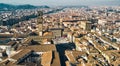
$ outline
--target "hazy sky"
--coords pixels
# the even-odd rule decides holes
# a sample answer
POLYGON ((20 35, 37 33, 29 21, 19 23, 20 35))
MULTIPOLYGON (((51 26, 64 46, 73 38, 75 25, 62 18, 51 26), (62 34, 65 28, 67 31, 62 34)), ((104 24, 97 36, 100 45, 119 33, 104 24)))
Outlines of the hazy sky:
POLYGON ((53 6, 53 5, 57 6, 62 5, 94 5, 92 6, 97 5, 120 5, 120 0, 0 0, 0 3, 4 3, 13 4, 26 4, 39 5, 49 5, 53 6))

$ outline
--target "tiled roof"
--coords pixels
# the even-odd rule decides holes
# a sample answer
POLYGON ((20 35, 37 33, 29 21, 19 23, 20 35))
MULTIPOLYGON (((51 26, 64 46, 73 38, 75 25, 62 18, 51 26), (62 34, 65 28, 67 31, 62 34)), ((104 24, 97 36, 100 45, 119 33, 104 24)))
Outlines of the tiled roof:
POLYGON ((0 34, 0 37, 5 38, 9 38, 13 37, 13 34, 0 34))
POLYGON ((29 49, 23 49, 19 51, 18 52, 18 53, 10 57, 11 58, 15 60, 18 60, 26 55, 32 51, 29 49))
POLYGON ((52 36, 53 34, 53 32, 46 32, 42 35, 45 36, 52 36))
POLYGON ((87 54, 85 52, 75 51, 71 51, 67 50, 66 49, 65 54, 71 63, 73 63, 77 62, 76 58, 79 56, 82 56, 87 54))
POLYGON ((45 45, 38 45, 26 46, 22 46, 18 49, 28 49, 32 50, 36 52, 43 52, 52 51, 56 51, 56 46, 52 44, 46 45, 48 44, 43 44, 45 45))
POLYGON ((43 54, 41 58, 41 64, 44 66, 50 66, 52 59, 52 51, 50 51, 43 53, 43 54))

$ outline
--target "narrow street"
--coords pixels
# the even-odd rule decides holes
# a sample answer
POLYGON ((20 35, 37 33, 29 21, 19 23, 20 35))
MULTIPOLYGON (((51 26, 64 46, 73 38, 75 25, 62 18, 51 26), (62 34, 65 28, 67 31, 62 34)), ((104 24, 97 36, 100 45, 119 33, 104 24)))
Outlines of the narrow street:
POLYGON ((67 59, 65 55, 65 50, 71 50, 75 48, 74 44, 70 43, 70 44, 65 43, 67 44, 57 44, 56 47, 60 57, 61 65, 61 66, 65 66, 65 62, 67 59))

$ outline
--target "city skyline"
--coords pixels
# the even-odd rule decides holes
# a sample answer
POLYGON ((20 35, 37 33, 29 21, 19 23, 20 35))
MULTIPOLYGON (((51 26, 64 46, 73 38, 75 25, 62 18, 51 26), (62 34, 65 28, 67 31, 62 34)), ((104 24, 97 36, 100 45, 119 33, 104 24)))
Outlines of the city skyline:
POLYGON ((73 5, 82 5, 95 6, 101 6, 102 4, 102 6, 106 5, 111 6, 119 6, 120 4, 119 3, 120 1, 118 0, 59 0, 61 1, 55 0, 29 0, 31 1, 27 0, 0 0, 0 3, 3 3, 17 5, 25 4, 38 5, 42 5, 55 6, 60 6, 73 5))
POLYGON ((120 66, 120 7, 119 3, 120 0, 20 0, 0 0, 0 66, 120 66))

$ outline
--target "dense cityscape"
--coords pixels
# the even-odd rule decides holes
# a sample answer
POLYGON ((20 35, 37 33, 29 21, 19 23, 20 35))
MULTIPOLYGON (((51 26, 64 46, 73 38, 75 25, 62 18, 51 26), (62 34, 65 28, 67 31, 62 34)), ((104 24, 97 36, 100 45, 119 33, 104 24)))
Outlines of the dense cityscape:
POLYGON ((46 6, 38 7, 33 8, 33 5, 32 8, 18 9, 12 9, 4 8, 0 10, 0 66, 120 66, 120 6, 66 6, 50 7, 46 6))

